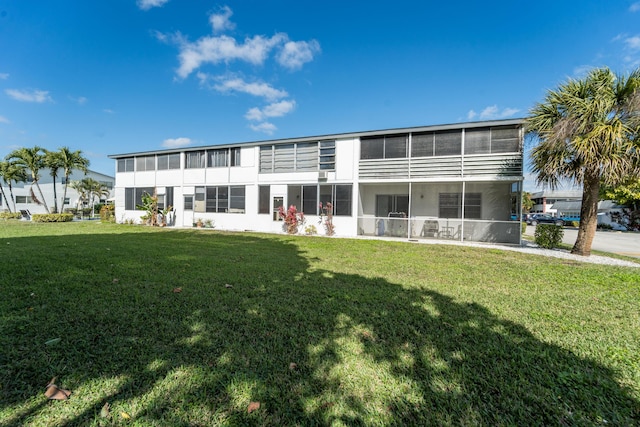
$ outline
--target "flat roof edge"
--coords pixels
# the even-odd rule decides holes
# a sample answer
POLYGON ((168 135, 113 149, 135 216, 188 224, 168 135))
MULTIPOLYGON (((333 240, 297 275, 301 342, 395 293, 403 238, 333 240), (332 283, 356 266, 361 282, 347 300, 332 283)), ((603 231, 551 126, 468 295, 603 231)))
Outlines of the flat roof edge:
POLYGON ((140 155, 165 154, 179 153, 185 151, 193 151, 211 148, 219 148, 242 147, 261 145, 270 143, 274 144, 316 141, 330 139, 337 139, 354 138, 366 136, 371 136, 379 134, 419 132, 483 127, 518 125, 523 125, 525 118, 513 118, 497 120, 465 122, 411 127, 383 129, 378 130, 351 132, 311 136, 241 142, 235 143, 217 144, 198 146, 187 146, 178 148, 125 153, 108 155, 108 158, 115 159, 140 155))

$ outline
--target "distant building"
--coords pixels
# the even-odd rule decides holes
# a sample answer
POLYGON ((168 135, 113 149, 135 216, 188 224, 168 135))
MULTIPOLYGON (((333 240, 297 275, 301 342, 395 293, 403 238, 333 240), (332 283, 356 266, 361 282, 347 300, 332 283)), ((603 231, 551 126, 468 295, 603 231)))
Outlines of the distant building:
POLYGON ((535 204, 529 213, 546 213, 556 217, 573 216, 579 217, 580 213, 582 197, 582 190, 574 190, 556 191, 544 190, 540 192, 532 193, 531 198, 535 204))
MULTIPOLYGON (((24 210, 28 210, 31 214, 38 213, 46 213, 44 206, 37 203, 33 196, 40 202, 41 195, 29 176, 29 179, 23 183, 12 183, 13 192, 15 199, 17 211, 24 210)), ((70 176, 69 181, 79 181, 85 178, 91 178, 104 184, 109 189, 110 193, 108 197, 103 198, 98 202, 105 203, 112 195, 115 181, 114 177, 89 170, 86 175, 81 170, 74 170, 70 176)), ((58 176, 56 179, 56 187, 58 210, 61 212, 68 208, 75 208, 78 206, 79 194, 69 186, 67 190, 67 196, 62 207, 61 202, 64 192, 64 176, 58 176)), ((46 202, 49 208, 53 210, 54 204, 54 193, 53 180, 47 168, 40 170, 40 178, 38 182, 46 202)), ((0 178, 0 183, 11 205, 10 209, 14 211, 10 196, 8 187, 0 178)), ((4 199, 0 195, 0 210, 4 211, 9 210, 4 199)), ((86 200, 85 205, 80 207, 88 207, 86 200)))
MULTIPOLYGON (((190 227, 199 220, 213 220, 217 229, 283 232, 283 224, 278 217, 278 208, 294 206, 305 214, 308 226, 313 225, 319 234, 324 234, 319 204, 332 203, 335 234, 343 236, 367 236, 424 239, 428 238, 509 243, 520 243, 520 222, 511 219, 519 218, 523 176, 523 132, 521 119, 504 120, 369 131, 287 139, 110 155, 116 162, 115 210, 117 219, 139 221, 144 212, 136 209, 145 193, 157 194, 159 207, 173 206, 171 224, 190 227)), ((305 233, 305 225, 298 232, 305 233)))

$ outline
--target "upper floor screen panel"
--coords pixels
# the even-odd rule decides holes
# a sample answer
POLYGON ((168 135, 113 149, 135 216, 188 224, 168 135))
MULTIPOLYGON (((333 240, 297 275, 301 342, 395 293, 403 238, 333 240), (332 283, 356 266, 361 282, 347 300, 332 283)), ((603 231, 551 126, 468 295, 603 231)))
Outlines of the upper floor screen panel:
POLYGON ((428 132, 419 132, 401 135, 386 135, 361 138, 361 160, 376 159, 387 159, 447 156, 453 156, 481 154, 518 153, 521 149, 520 126, 502 126, 500 127, 490 127, 448 130, 428 132))

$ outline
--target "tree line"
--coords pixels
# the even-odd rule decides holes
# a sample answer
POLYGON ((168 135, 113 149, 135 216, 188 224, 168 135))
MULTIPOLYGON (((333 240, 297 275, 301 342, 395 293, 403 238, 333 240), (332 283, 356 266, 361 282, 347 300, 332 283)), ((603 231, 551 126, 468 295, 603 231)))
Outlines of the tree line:
POLYGON ((0 161, 0 178, 8 189, 8 193, 0 184, 0 197, 2 197, 9 212, 17 212, 13 188, 14 184, 31 180, 31 187, 30 192, 33 201, 45 208, 47 212, 56 213, 63 209, 69 187, 77 191, 79 195, 78 205, 83 201, 93 201, 109 194, 109 190, 106 185, 91 178, 85 178, 79 181, 68 181, 74 170, 80 170, 86 174, 90 163, 80 150, 73 151, 67 147, 62 147, 55 151, 47 150, 38 146, 30 148, 19 148, 8 154, 3 161, 0 161), (48 170, 53 182, 53 206, 50 208, 39 184, 43 170, 48 170), (63 177, 64 188, 62 198, 58 204, 57 179, 63 177), (37 191, 38 195, 34 192, 34 186, 37 191))

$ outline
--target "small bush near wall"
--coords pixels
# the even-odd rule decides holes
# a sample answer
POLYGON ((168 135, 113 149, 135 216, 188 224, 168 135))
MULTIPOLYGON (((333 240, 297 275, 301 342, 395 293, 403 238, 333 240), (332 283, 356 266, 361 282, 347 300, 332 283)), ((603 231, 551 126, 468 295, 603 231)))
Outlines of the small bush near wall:
POLYGON ((103 205, 101 209, 100 210, 100 215, 101 221, 106 222, 115 222, 115 205, 103 205))
POLYGON ((557 226, 553 224, 538 224, 535 231, 534 235, 535 239, 535 243, 544 248, 548 249, 552 249, 558 247, 562 240, 564 232, 561 226, 557 226))
POLYGON ((522 222, 521 225, 521 234, 524 234, 526 232, 527 226, 526 222, 522 222))
POLYGON ((64 213, 60 214, 32 214, 32 221, 37 222, 69 222, 73 220, 73 215, 68 213, 64 213))
POLYGON ((18 220, 22 218, 22 214, 18 212, 17 213, 9 212, 0 212, 0 220, 3 220, 14 219, 18 220))

